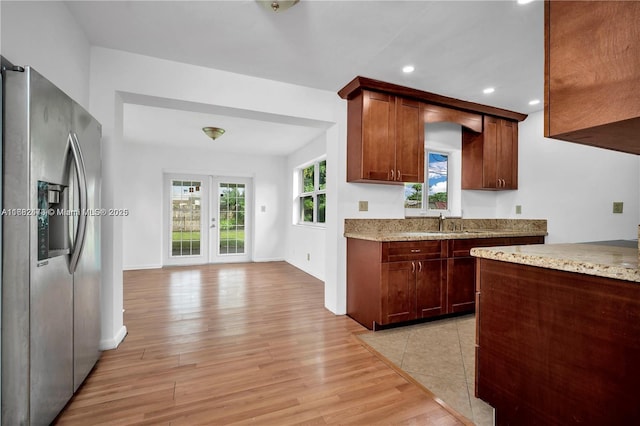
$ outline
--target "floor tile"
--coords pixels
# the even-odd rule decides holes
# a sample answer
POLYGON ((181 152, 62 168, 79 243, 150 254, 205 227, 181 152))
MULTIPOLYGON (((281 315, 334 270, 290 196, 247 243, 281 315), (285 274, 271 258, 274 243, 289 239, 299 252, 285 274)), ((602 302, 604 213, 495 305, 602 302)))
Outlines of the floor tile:
POLYGON ((474 397, 475 375, 475 314, 462 316, 362 334, 357 336, 461 414, 473 421, 478 426, 493 426, 493 407, 474 397))

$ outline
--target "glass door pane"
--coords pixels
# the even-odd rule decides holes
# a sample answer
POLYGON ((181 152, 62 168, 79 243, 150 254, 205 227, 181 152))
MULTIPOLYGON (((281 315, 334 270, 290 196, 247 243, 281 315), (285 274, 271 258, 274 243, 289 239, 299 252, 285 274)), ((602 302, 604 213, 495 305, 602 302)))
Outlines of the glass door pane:
POLYGON ((234 183, 219 183, 218 189, 219 199, 219 243, 218 252, 220 255, 229 254, 245 254, 245 214, 246 190, 244 184, 234 183))
POLYGON ((210 177, 202 175, 176 174, 164 174, 164 191, 163 202, 164 206, 163 255, 163 265, 192 265, 209 263, 209 217, 210 177))
POLYGON ((202 200, 202 181, 188 180, 172 180, 171 187, 171 256, 198 256, 201 254, 202 200))

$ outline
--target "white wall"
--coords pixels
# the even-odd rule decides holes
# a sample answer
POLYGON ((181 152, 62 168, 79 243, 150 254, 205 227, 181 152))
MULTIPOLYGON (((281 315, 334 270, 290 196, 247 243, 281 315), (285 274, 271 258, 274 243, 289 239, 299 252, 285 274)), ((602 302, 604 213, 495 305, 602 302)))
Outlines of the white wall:
POLYGON ((613 239, 636 239, 640 220, 640 196, 638 183, 640 179, 640 156, 622 153, 543 137, 543 113, 539 112, 529 116, 519 127, 520 136, 519 155, 519 190, 498 193, 496 215, 500 217, 548 218, 548 243, 595 241, 613 239), (615 200, 624 202, 624 214, 612 214, 612 204, 615 200), (522 205, 522 215, 515 215, 515 205, 522 205))
MULTIPOLYGON (((286 246, 285 260, 289 263, 321 280, 325 280, 326 259, 327 255, 326 248, 326 226, 297 225, 297 207, 296 198, 293 192, 294 179, 298 179, 294 169, 307 165, 325 155, 327 151, 326 142, 326 135, 322 135, 289 156, 287 160, 286 206, 285 210, 286 222, 286 246)), ((328 161, 327 168, 334 167, 328 161)))
POLYGON ((251 251, 253 261, 284 260, 286 207, 287 201, 285 163, 284 157, 273 157, 224 154, 209 152, 205 149, 200 149, 196 155, 186 155, 177 148, 125 143, 120 168, 124 184, 122 205, 130 211, 129 215, 123 219, 123 269, 140 269, 161 267, 163 262, 162 247, 162 237, 164 232, 163 213, 166 209, 162 202, 167 200, 163 195, 163 172, 184 173, 221 176, 248 177, 253 178, 253 195, 251 205, 246 206, 254 220, 251 251), (260 211, 259 206, 265 206, 265 212, 260 211))
MULTIPOLYGON (((246 76, 102 48, 94 47, 91 51, 91 110, 103 125, 103 166, 104 174, 103 203, 105 208, 132 208, 124 204, 129 201, 126 194, 127 184, 123 175, 123 164, 139 167, 127 162, 129 145, 123 142, 123 102, 144 97, 150 97, 181 102, 214 105, 289 118, 290 123, 308 124, 310 120, 327 128, 327 144, 336 147, 343 144, 336 129, 345 119, 343 104, 335 93, 246 76)), ((103 250, 110 263, 105 266, 113 274, 107 278, 111 286, 102 293, 105 300, 105 311, 103 317, 103 338, 109 338, 116 344, 126 331, 122 318, 122 279, 124 238, 124 223, 122 218, 107 218, 103 232, 110 237, 104 241, 103 250)), ((336 274, 327 274, 325 290, 325 306, 336 313, 339 294, 335 284, 336 274)), ((337 204, 333 204, 327 213, 328 219, 337 216, 337 204)), ((132 263, 145 264, 154 260, 133 259, 132 263)), ((273 234, 256 236, 256 240, 274 238, 273 234)), ((336 177, 329 175, 328 183, 337 181, 336 177)), ((257 205, 265 204, 260 199, 257 205)), ((286 176, 281 182, 286 183, 286 176)))
POLYGON ((88 110, 89 99, 90 44, 65 5, 61 2, 43 1, 9 1, 1 0, 0 5, 1 12, 0 37, 0 53, 15 65, 31 66, 88 110))

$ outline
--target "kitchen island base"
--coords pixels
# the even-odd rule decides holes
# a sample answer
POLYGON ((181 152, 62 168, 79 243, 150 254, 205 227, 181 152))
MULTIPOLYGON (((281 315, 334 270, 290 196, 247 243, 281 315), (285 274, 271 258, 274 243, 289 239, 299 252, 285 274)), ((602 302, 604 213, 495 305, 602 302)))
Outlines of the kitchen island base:
POLYGON ((477 262, 476 303, 477 332, 476 361, 476 396, 495 407, 496 425, 605 425, 640 424, 640 408, 637 391, 640 375, 640 283, 480 258, 477 262))

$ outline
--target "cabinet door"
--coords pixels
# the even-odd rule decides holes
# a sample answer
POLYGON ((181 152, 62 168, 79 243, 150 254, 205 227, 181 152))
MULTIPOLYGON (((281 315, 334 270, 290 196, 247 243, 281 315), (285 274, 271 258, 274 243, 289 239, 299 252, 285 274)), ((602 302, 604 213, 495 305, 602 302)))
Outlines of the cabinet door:
POLYGON ((441 259, 436 260, 425 260, 417 262, 417 278, 416 282, 417 318, 424 318, 441 315, 446 313, 445 309, 443 285, 446 278, 446 261, 441 259))
POLYGON ((517 123, 502 119, 498 119, 498 127, 496 153, 496 176, 498 180, 498 185, 499 189, 517 189, 517 160, 518 156, 517 149, 517 123))
POLYGON ((493 117, 485 116, 484 120, 483 139, 483 156, 482 160, 483 166, 482 182, 483 188, 499 188, 497 164, 498 139, 499 135, 499 119, 493 117))
POLYGON ((462 147, 462 189, 488 189, 492 190, 517 189, 518 152, 517 145, 517 122, 484 115, 482 133, 477 133, 463 128, 462 147))
POLYGON ((392 262, 383 264, 383 275, 381 283, 383 287, 381 292, 382 300, 382 317, 383 325, 411 320, 416 318, 416 275, 418 267, 416 262, 392 262))
POLYGON ((375 92, 365 91, 363 95, 362 140, 362 174, 365 179, 374 180, 394 180, 395 176, 395 97, 390 95, 375 92))
POLYGON ((396 98, 396 149, 395 180, 403 182, 419 183, 424 181, 424 125, 419 102, 400 98, 396 98))
POLYGON ((447 313, 470 312, 474 310, 475 306, 475 257, 458 257, 448 259, 447 299, 447 313))

